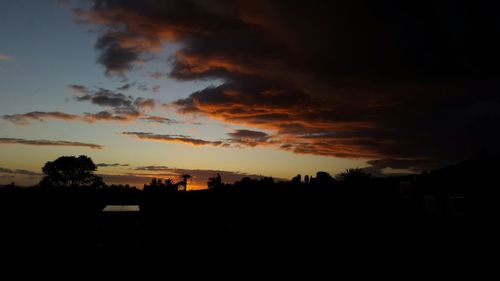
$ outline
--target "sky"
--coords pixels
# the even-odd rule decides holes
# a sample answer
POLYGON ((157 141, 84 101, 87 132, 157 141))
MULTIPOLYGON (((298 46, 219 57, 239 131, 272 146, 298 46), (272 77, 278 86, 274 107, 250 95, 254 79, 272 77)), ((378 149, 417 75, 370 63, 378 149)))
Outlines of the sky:
POLYGON ((500 136, 499 47, 495 39, 500 22, 495 13, 498 5, 494 0, 466 5, 449 1, 293 1, 96 0, 91 1, 0 1, 0 183, 36 184, 40 179, 43 164, 64 155, 86 155, 92 158, 107 183, 127 183, 140 187, 152 177, 177 178, 185 172, 194 176, 191 189, 205 188, 207 179, 219 172, 226 183, 245 177, 271 176, 277 179, 289 179, 297 174, 314 175, 318 170, 336 174, 350 167, 363 167, 375 175, 429 170, 486 153, 497 153, 500 136))

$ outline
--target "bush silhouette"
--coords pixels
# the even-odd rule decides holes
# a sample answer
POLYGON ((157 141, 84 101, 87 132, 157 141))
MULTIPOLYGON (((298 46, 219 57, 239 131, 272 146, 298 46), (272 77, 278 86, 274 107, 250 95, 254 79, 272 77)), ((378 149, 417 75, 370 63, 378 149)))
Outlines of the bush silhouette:
POLYGON ((342 172, 337 176, 338 180, 343 182, 350 183, 357 183, 364 182, 370 179, 371 175, 370 173, 361 168, 349 168, 342 172))
POLYGON ((159 179, 153 178, 150 184, 145 184, 143 190, 146 191, 151 191, 155 192, 160 191, 166 191, 171 192, 178 191, 178 190, 180 183, 174 183, 172 179, 170 178, 165 179, 163 183, 161 179, 159 179))
POLYGON ((218 172, 217 176, 209 178, 208 182, 207 180, 207 185, 208 189, 212 190, 215 189, 222 187, 223 187, 223 185, 221 177, 219 173, 218 172))
POLYGON ((320 171, 316 173, 316 178, 309 178, 310 182, 320 185, 329 185, 334 183, 335 181, 335 180, 329 173, 322 171, 320 171))

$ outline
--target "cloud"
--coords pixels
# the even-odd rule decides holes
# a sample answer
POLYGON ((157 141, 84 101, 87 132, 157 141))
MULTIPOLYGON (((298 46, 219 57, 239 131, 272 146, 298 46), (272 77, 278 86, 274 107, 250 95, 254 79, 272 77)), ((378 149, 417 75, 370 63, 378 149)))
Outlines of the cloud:
POLYGON ((115 163, 111 164, 103 163, 99 163, 95 165, 98 167, 105 167, 103 168, 110 167, 126 167, 130 166, 129 164, 125 164, 115 163))
POLYGON ((141 166, 134 168, 134 170, 145 171, 169 171, 172 169, 166 166, 156 166, 152 165, 154 166, 141 166))
MULTIPOLYGON (((163 43, 175 43, 181 47, 170 60, 171 70, 167 77, 182 80, 217 79, 223 84, 201 90, 171 104, 182 114, 200 114, 229 123, 237 124, 271 132, 272 140, 282 149, 298 153, 377 160, 390 168, 406 166, 424 169, 460 160, 478 153, 498 150, 500 132, 497 128, 500 121, 500 102, 498 98, 500 66, 499 44, 492 35, 500 28, 500 18, 496 17, 494 4, 436 4, 430 1, 356 1, 348 4, 342 1, 303 2, 283 1, 213 1, 209 2, 177 0, 162 1, 148 0, 137 3, 133 1, 96 0, 90 9, 77 11, 79 16, 103 28, 96 46, 100 53, 98 60, 106 69, 106 73, 123 75, 153 57, 160 51, 163 43)), ((149 73, 152 78, 165 77, 161 72, 149 73)))
POLYGON ((61 112, 45 112, 35 111, 23 114, 3 115, 2 117, 3 119, 18 125, 29 125, 33 120, 37 121, 42 122, 48 119, 53 119, 67 121, 75 121, 86 122, 91 123, 99 121, 116 121, 125 122, 130 121, 136 119, 140 116, 139 113, 131 112, 124 111, 117 114, 107 111, 102 111, 95 113, 85 113, 81 115, 70 114, 61 112))
POLYGON ((67 121, 77 121, 91 123, 103 121, 129 122, 136 120, 151 122, 170 125, 180 123, 177 121, 169 118, 157 116, 145 115, 142 114, 133 110, 131 111, 125 110, 102 111, 94 113, 84 113, 81 115, 70 114, 61 112, 41 112, 39 111, 22 114, 4 115, 1 118, 18 125, 30 125, 32 120, 42 122, 48 119, 53 119, 67 121))
POLYGON ((140 97, 134 101, 134 105, 138 107, 139 108, 147 108, 145 107, 154 108, 156 104, 156 103, 154 99, 148 99, 140 97))
POLYGON ((229 138, 223 139, 216 141, 198 139, 183 135, 169 135, 157 134, 146 132, 124 132, 121 134, 134 136, 142 140, 186 144, 196 146, 218 146, 228 148, 236 148, 262 146, 272 146, 284 150, 300 154, 312 154, 328 156, 335 155, 341 157, 351 157, 356 156, 359 158, 375 158, 378 156, 363 148, 363 140, 346 138, 344 139, 345 144, 338 140, 338 137, 318 135, 308 135, 294 136, 289 139, 285 136, 279 136, 277 135, 271 136, 263 132, 248 130, 238 130, 228 133, 229 138))
POLYGON ((159 84, 152 87, 150 89, 147 84, 135 82, 131 82, 133 83, 127 83, 117 88, 116 89, 116 90, 121 91, 126 91, 136 86, 137 90, 146 91, 158 92, 160 88, 159 84))
POLYGON ((145 132, 123 132, 124 135, 134 136, 142 140, 147 140, 165 142, 176 143, 189 144, 195 146, 202 146, 206 145, 217 146, 221 146, 225 144, 221 141, 211 141, 199 139, 192 138, 188 136, 180 135, 156 134, 145 132))
POLYGON ((130 88, 135 86, 136 83, 135 82, 131 83, 127 83, 115 89, 121 91, 125 90, 129 90, 130 88))
MULTIPOLYGON (((67 87, 77 94, 76 100, 82 102, 89 102, 93 104, 108 109, 93 113, 86 112, 80 115, 67 113, 56 111, 51 112, 35 111, 22 114, 3 115, 1 118, 18 125, 29 125, 33 120, 42 122, 48 119, 54 119, 66 121, 77 121, 91 123, 102 121, 109 121, 128 122, 137 120, 167 124, 171 124, 176 123, 176 121, 163 117, 146 115, 145 111, 147 108, 151 109, 156 106, 156 100, 154 99, 139 97, 135 98, 129 95, 128 96, 108 89, 100 88, 93 90, 85 86, 76 84, 72 84, 67 87)), ((135 85, 135 83, 127 84, 121 88, 126 86, 135 85)))
POLYGON ((166 124, 168 125, 180 123, 178 121, 168 118, 157 116, 144 116, 139 118, 141 120, 153 122, 166 124))
POLYGON ((240 144, 245 146, 249 146, 253 147, 258 145, 262 145, 268 143, 270 136, 266 133, 258 131, 246 130, 237 130, 232 132, 228 133, 229 138, 230 137, 229 141, 232 143, 240 144))
POLYGON ((71 84, 67 86, 69 87, 68 88, 78 94, 87 95, 92 93, 92 91, 85 86, 76 84, 71 84))
MULTIPOLYGON (((139 97, 135 98, 129 95, 125 95, 119 92, 115 92, 108 89, 100 88, 95 91, 91 91, 84 87, 84 90, 80 90, 80 93, 84 93, 74 98, 79 101, 88 101, 98 106, 111 108, 112 111, 117 115, 127 115, 125 117, 135 116, 138 117, 142 114, 143 109, 148 108, 153 108, 156 106, 156 102, 154 99, 139 97)), ((124 87, 131 84, 126 84, 124 87)))
POLYGON ((128 70, 132 69, 132 63, 137 63, 143 61, 140 57, 141 53, 138 49, 132 47, 128 48, 123 45, 120 38, 123 35, 119 33, 113 34, 112 33, 106 35, 99 38, 95 45, 96 49, 100 50, 101 52, 96 61, 101 64, 106 65, 106 75, 118 75, 123 74, 128 70))
POLYGON ((84 113, 83 117, 83 121, 91 123, 99 121, 110 121, 127 122, 136 119, 139 115, 138 113, 132 112, 123 112, 119 114, 115 114, 111 112, 107 111, 99 111, 101 112, 93 113, 84 113))
POLYGON ((128 184, 131 186, 135 186, 141 188, 142 188, 144 184, 149 182, 151 181, 151 177, 150 176, 146 176, 130 174, 97 174, 102 177, 105 183, 109 185, 116 184, 128 184))
POLYGON ((12 57, 7 55, 1 54, 0 55, 0 61, 12 61, 15 59, 12 57))
POLYGON ((158 80, 164 77, 168 77, 168 75, 164 75, 166 74, 158 71, 154 71, 156 72, 148 72, 148 77, 152 78, 153 79, 158 80))
POLYGON ((31 140, 16 138, 0 138, 0 144, 20 144, 24 145, 45 146, 64 146, 81 147, 85 147, 93 149, 101 149, 105 146, 100 145, 87 143, 67 141, 55 140, 31 140))
POLYGON ((30 121, 34 120, 42 122, 47 119, 55 119, 69 121, 74 121, 82 119, 80 116, 56 111, 50 112, 33 111, 23 114, 3 115, 2 118, 15 124, 22 125, 26 125, 30 124, 30 121))
POLYGON ((27 170, 19 169, 14 169, 14 170, 1 167, 0 168, 0 173, 7 174, 25 175, 30 176, 40 176, 41 174, 39 173, 27 170))
POLYGON ((101 88, 97 91, 87 93, 87 94, 76 97, 76 100, 81 101, 89 101, 94 104, 100 106, 104 106, 116 108, 128 108, 132 107, 133 103, 133 98, 130 96, 126 96, 121 93, 116 93, 110 90, 101 88))

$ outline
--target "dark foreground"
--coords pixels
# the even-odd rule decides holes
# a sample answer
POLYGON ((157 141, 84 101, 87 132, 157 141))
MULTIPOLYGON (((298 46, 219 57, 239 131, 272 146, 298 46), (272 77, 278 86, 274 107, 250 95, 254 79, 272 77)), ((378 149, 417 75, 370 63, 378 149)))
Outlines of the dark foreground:
POLYGON ((97 277, 103 276, 115 278, 128 277, 146 278, 152 276, 186 278, 276 278, 301 277, 306 280, 331 279, 342 274, 354 275, 391 275, 402 278, 418 275, 427 276, 436 269, 442 276, 485 273, 497 263, 489 254, 495 254, 491 242, 498 238, 492 236, 496 221, 485 215, 486 210, 480 206, 477 196, 442 197, 417 195, 403 196, 396 189, 388 189, 384 192, 338 192, 333 189, 304 190, 298 189, 282 191, 215 191, 207 192, 128 194, 112 198, 91 192, 42 192, 30 191, 2 192, 1 197, 1 268, 3 274, 12 273, 19 278, 26 276, 97 277), (104 214, 100 211, 105 204, 141 204, 141 213, 128 213, 104 214))

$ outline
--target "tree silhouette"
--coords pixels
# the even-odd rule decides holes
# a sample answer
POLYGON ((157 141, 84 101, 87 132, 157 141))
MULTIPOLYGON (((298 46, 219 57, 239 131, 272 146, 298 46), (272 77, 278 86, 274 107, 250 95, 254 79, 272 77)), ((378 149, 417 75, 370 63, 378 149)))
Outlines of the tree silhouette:
POLYGON ((357 183, 366 181, 370 179, 371 175, 370 173, 361 168, 349 168, 342 172, 337 176, 338 180, 348 183, 357 183))
POLYGON ((301 176, 302 175, 298 174, 296 176, 292 178, 291 183, 294 184, 300 184, 301 182, 301 176))
POLYGON ((335 182, 335 180, 329 173, 322 171, 320 171, 316 173, 316 177, 313 181, 317 184, 323 185, 327 185, 331 184, 335 182))
POLYGON ((163 183, 161 179, 153 178, 150 184, 144 184, 144 186, 143 190, 147 192, 150 191, 158 192, 159 191, 166 191, 171 192, 178 191, 178 187, 183 183, 181 182, 177 183, 173 183, 173 180, 170 178, 165 179, 163 183))
POLYGON ((183 174, 182 176, 181 174, 181 178, 184 179, 179 183, 181 187, 182 186, 183 186, 182 190, 185 191, 187 191, 187 180, 192 178, 192 176, 188 174, 183 174))
POLYGON ((216 177, 211 177, 207 182, 208 189, 214 189, 218 188, 222 186, 222 181, 221 177, 219 173, 218 172, 216 177))
POLYGON ((97 189, 104 186, 102 179, 93 172, 97 170, 97 167, 89 157, 82 155, 78 157, 72 156, 63 156, 53 161, 47 162, 42 169, 43 173, 45 174, 44 178, 40 181, 39 186, 47 188, 53 188, 57 189, 62 188, 82 188, 97 189))

